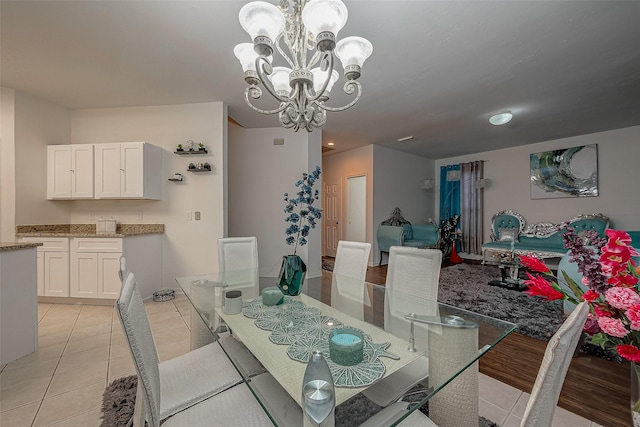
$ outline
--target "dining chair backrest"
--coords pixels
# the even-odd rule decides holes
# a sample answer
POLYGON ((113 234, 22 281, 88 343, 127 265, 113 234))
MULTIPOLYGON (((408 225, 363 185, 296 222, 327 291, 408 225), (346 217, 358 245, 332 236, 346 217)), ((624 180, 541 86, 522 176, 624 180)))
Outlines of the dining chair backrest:
POLYGON ((369 243, 346 241, 342 240, 338 242, 333 272, 332 283, 332 306, 340 311, 360 320, 364 320, 364 312, 365 306, 372 306, 365 281, 368 261, 371 248, 371 244, 369 243))
POLYGON ((138 389, 143 391, 146 404, 147 419, 153 427, 159 426, 160 400, 160 385, 159 362, 149 322, 134 274, 129 272, 124 279, 120 295, 115 304, 117 314, 120 320, 129 347, 132 355, 139 380, 143 385, 138 389))
POLYGON ((125 279, 128 273, 128 271, 126 263, 126 258, 122 255, 119 259, 119 269, 118 273, 121 283, 124 284, 125 279))
POLYGON ((340 240, 338 243, 333 272, 335 273, 344 276, 364 281, 366 276, 367 266, 371 249, 371 243, 347 241, 340 240))
POLYGON ((258 268, 258 260, 257 237, 230 237, 228 238, 222 238, 218 239, 218 253, 219 269, 221 272, 226 271, 231 271, 258 268))
POLYGON ((520 427, 544 427, 552 425, 553 417, 564 380, 589 312, 589 308, 586 302, 581 302, 573 311, 549 341, 530 397, 520 427))
MULTIPOLYGON (((412 300, 411 296, 419 297, 423 301, 437 301, 440 271, 442 260, 442 251, 435 249, 424 249, 400 246, 391 246, 389 254, 389 260, 385 288, 391 291, 385 293, 384 320, 384 329, 397 336, 408 338, 409 334, 409 322, 403 317, 411 312, 423 315, 435 315, 437 304, 427 308, 422 303, 412 300), (400 295, 404 296, 400 302, 399 297, 400 295)), ((416 341, 420 334, 416 333, 416 341)))

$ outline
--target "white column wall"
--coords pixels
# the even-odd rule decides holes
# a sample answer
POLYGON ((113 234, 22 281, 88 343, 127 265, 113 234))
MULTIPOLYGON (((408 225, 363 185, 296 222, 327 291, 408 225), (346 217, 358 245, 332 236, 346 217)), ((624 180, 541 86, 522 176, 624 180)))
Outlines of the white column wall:
MULTIPOLYGON (((296 189, 295 182, 301 178, 303 173, 314 169, 317 164, 321 166, 321 132, 315 129, 311 134, 305 131, 295 132, 282 128, 269 128, 247 129, 231 124, 229 128, 228 166, 229 178, 229 237, 256 236, 258 241, 260 276, 277 277, 282 261, 282 256, 292 254, 294 248, 285 244, 285 231, 286 227, 283 196, 285 192, 292 194, 296 189), (274 139, 284 138, 284 145, 274 145, 274 139)), ((321 220, 311 233, 308 245, 299 247, 297 252, 304 260, 308 268, 307 277, 313 277, 321 274, 321 235, 322 225, 321 220)), ((313 204, 322 207, 321 199, 313 204)), ((314 187, 321 191, 321 182, 314 187)))

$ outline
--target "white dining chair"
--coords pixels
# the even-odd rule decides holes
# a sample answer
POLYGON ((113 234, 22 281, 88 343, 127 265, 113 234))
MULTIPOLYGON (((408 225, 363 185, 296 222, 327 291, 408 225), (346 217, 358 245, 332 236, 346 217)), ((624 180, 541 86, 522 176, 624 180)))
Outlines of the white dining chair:
POLYGON ((217 239, 218 251, 219 271, 227 271, 242 270, 254 268, 258 268, 258 258, 257 237, 229 237, 227 238, 221 238, 217 239))
POLYGON ((217 242, 218 246, 218 253, 219 271, 234 277, 234 290, 241 290, 243 293, 243 300, 249 300, 259 296, 259 286, 257 237, 230 237, 228 238, 219 238, 217 242), (237 275, 233 274, 237 271, 237 275))
POLYGON ((367 266, 371 249, 371 244, 363 242, 346 241, 342 240, 338 242, 333 272, 340 275, 364 281, 366 276, 367 266))
POLYGON ((371 299, 365 281, 368 261, 371 248, 371 243, 344 241, 340 240, 338 244, 335 260, 332 279, 332 306, 338 310, 360 320, 364 320, 364 313, 365 307, 371 307, 371 299))
MULTIPOLYGON (((243 291, 243 300, 250 300, 259 297, 258 250, 256 237, 228 237, 217 239, 218 251, 219 271, 232 275, 236 272, 243 277, 235 277, 236 281, 233 289, 243 291)), ((240 371, 244 378, 248 378, 267 372, 264 368, 255 358, 245 346, 233 336, 220 334, 220 344, 231 358, 236 366, 240 371)), ((198 333, 197 329, 193 334, 198 334, 200 342, 210 336, 210 332, 202 330, 198 333)), ((221 331, 227 328, 220 319, 215 319, 214 324, 221 331)))
MULTIPOLYGON (((422 315, 436 315, 437 303, 427 308, 423 303, 425 299, 431 301, 437 301, 439 277, 442 259, 442 252, 434 249, 423 249, 407 247, 394 246, 390 248, 387 274, 385 287, 389 292, 385 292, 384 311, 384 329, 401 338, 409 340, 410 322, 403 317, 411 312, 422 315), (411 296, 420 297, 412 300, 411 296)), ((429 364, 427 356, 425 355, 369 387, 363 393, 366 397, 380 406, 385 407, 398 400, 414 386, 426 380, 429 374, 429 364)), ((415 338, 418 350, 427 348, 428 338, 428 326, 415 324, 415 338)))
POLYGON ((577 306, 549 341, 535 382, 521 422, 521 427, 546 427, 552 425, 553 418, 563 383, 590 309, 585 301, 577 305, 577 306))
POLYGON ((146 418, 152 427, 158 427, 161 420, 179 412, 201 401, 219 393, 241 382, 242 378, 218 343, 214 343, 161 363, 159 362, 155 345, 145 307, 140 294, 134 273, 126 271, 126 264, 121 262, 123 284, 120 295, 115 304, 116 312, 122 326, 134 363, 138 378, 138 401, 147 403, 150 410, 146 411, 146 418))

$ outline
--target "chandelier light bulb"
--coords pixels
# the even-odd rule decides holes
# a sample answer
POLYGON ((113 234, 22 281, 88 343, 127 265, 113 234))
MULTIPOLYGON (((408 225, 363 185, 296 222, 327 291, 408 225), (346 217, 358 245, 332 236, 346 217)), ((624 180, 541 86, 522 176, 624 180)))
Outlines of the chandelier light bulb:
MULTIPOLYGON (((327 77, 328 71, 322 71, 320 67, 318 67, 311 70, 313 75, 314 85, 314 90, 316 93, 321 89, 323 84, 327 77)), ((335 83, 339 78, 339 74, 336 70, 332 70, 331 77, 325 91, 329 93, 335 83)))
POLYGON ((510 112, 505 112, 501 113, 492 115, 489 119, 489 122, 493 125, 497 126, 506 124, 507 123, 511 120, 513 116, 510 112))
MULTIPOLYGON (((255 61, 259 55, 255 52, 253 43, 241 43, 236 45, 234 49, 234 54, 238 59, 242 67, 243 71, 256 71, 255 61)), ((272 56, 267 57, 270 63, 272 60, 272 56)))
POLYGON ((342 39, 338 42, 335 49, 336 56, 340 59, 344 69, 345 77, 350 80, 356 80, 360 75, 361 69, 366 59, 373 53, 373 46, 369 41, 361 37, 353 36, 342 39))
POLYGON ((285 23, 285 19, 281 11, 275 6, 269 3, 262 1, 256 1, 247 4, 240 9, 239 16, 239 20, 242 27, 250 36, 254 42, 255 48, 258 53, 267 56, 271 54, 273 41, 284 31, 285 23))
POLYGON ((331 50, 335 47, 335 39, 339 31, 343 28, 347 21, 348 17, 348 11, 342 0, 310 0, 305 6, 302 12, 302 18, 305 28, 315 36, 318 49, 322 51, 331 50))
POLYGON ((292 70, 286 67, 274 67, 272 74, 269 75, 269 79, 270 79, 276 92, 286 92, 287 94, 291 91, 290 80, 290 74, 292 70))

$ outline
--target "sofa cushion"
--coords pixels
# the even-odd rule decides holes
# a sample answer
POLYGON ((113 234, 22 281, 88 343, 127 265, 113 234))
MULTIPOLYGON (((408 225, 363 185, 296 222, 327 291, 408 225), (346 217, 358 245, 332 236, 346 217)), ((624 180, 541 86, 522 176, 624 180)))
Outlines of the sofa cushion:
POLYGON ((404 230, 404 236, 405 240, 409 240, 413 239, 413 231, 412 227, 410 223, 405 223, 407 224, 403 224, 402 226, 404 230))
POLYGON ((519 229, 515 228, 499 228, 498 231, 499 231, 498 238, 499 241, 505 241, 509 242, 513 241, 515 242, 519 241, 518 234, 519 233, 519 229))

